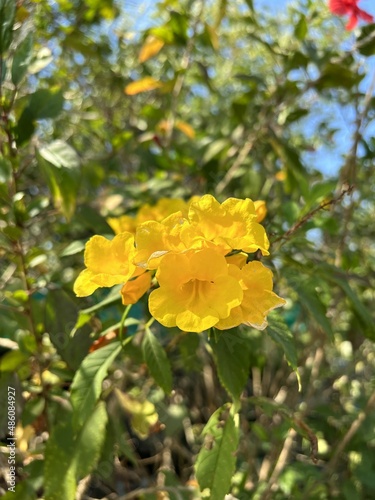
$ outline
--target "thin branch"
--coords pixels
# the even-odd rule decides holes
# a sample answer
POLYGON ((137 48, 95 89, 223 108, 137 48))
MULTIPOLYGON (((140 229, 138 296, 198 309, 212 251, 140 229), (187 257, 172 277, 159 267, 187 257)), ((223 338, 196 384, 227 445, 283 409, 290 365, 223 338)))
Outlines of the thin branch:
POLYGON ((153 494, 159 492, 169 492, 175 494, 178 498, 182 498, 182 492, 186 492, 193 493, 196 491, 193 487, 179 486, 174 487, 170 486, 162 486, 160 487, 156 486, 154 487, 144 488, 140 488, 124 495, 118 498, 117 500, 130 500, 138 498, 143 495, 149 494, 153 494))
POLYGON ((261 497, 262 500, 267 500, 271 498, 272 490, 284 468, 286 464, 291 450, 293 445, 294 439, 297 434, 295 429, 291 428, 288 433, 274 469, 268 482, 267 488, 261 497))
POLYGON ((282 241, 288 240, 291 236, 320 211, 325 209, 330 206, 335 205, 343 199, 346 195, 350 195, 354 188, 353 186, 348 186, 342 190, 340 195, 327 201, 322 202, 315 208, 309 212, 298 221, 287 231, 282 235, 278 237, 272 241, 273 244, 282 241))
POLYGON ((335 469, 338 461, 344 450, 361 426, 369 414, 372 413, 375 407, 375 391, 370 397, 368 401, 364 410, 359 413, 357 417, 352 423, 350 427, 344 436, 340 441, 326 467, 326 472, 329 476, 335 469))
POLYGON ((361 112, 357 109, 356 127, 353 136, 353 143, 350 152, 342 169, 341 172, 339 184, 341 186, 345 184, 351 185, 355 183, 357 164, 357 152, 359 143, 362 137, 362 128, 371 104, 371 100, 375 90, 375 70, 371 82, 366 92, 363 104, 363 108, 361 112))

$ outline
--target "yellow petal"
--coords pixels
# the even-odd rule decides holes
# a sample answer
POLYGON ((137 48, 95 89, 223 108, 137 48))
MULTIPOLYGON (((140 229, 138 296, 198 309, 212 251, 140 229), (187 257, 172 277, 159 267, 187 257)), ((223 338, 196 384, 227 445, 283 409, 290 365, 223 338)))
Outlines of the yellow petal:
POLYGON ((266 202, 262 200, 258 200, 254 202, 255 209, 257 217, 257 222, 260 223, 265 218, 267 213, 267 209, 266 202))
POLYGON ((125 305, 134 304, 145 294, 150 287, 151 281, 151 273, 145 272, 138 277, 125 283, 121 290, 122 299, 122 303, 125 305))
POLYGON ((84 258, 87 269, 81 272, 74 285, 74 290, 77 296, 87 296, 91 294, 99 287, 109 287, 126 282, 133 274, 135 270, 135 266, 132 262, 135 253, 134 242, 134 236, 130 233, 121 233, 110 240, 98 235, 92 237, 86 244, 84 258))
POLYGON ((106 220, 109 225, 115 233, 116 234, 118 234, 122 232, 129 232, 133 234, 135 233, 136 226, 136 222, 133 217, 127 216, 128 215, 123 215, 119 217, 117 217, 107 218, 106 220))
POLYGON ((167 254, 161 260, 156 276, 160 284, 160 288, 152 292, 149 298, 149 309, 151 314, 162 324, 168 327, 177 326, 183 331, 200 332, 215 325, 219 320, 229 315, 231 310, 242 302, 243 293, 239 280, 229 275, 228 266, 224 257, 211 249, 203 249, 196 251, 190 251, 183 254, 167 254))
POLYGON ((220 321, 215 327, 219 329, 227 329, 237 326, 242 323, 247 324, 262 331, 267 325, 266 315, 272 310, 285 304, 285 300, 276 295, 272 290, 273 286, 272 279, 272 272, 261 263, 256 260, 245 265, 241 270, 234 266, 229 266, 229 271, 231 275, 239 280, 243 289, 243 300, 239 307, 233 308, 228 317, 220 321))

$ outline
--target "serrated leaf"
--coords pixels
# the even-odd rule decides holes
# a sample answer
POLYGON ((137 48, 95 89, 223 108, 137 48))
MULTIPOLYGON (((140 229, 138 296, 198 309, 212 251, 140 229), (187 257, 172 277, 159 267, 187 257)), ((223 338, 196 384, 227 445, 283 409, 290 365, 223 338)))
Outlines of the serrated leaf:
POLYGON ((135 95, 141 93, 146 92, 157 89, 163 87, 163 83, 151 77, 145 77, 137 81, 131 83, 126 86, 124 92, 128 95, 135 95))
POLYGON ((76 440, 75 447, 74 464, 77 478, 79 479, 84 477, 90 473, 96 465, 100 457, 101 450, 105 440, 106 428, 108 417, 104 402, 100 402, 95 408, 91 415, 85 423, 81 431, 76 440))
POLYGON ((28 35, 17 48, 13 59, 11 72, 13 85, 17 86, 19 84, 26 74, 31 60, 33 44, 33 38, 32 34, 28 34, 28 35))
POLYGON ((108 370, 112 363, 121 351, 122 347, 121 342, 114 342, 104 347, 89 354, 83 361, 75 375, 71 388, 71 400, 74 410, 74 419, 76 428, 82 426, 90 416, 98 400, 102 390, 102 383, 107 374, 108 370))
POLYGON ((196 476, 201 490, 210 489, 210 498, 217 500, 223 500, 229 489, 235 468, 236 459, 235 454, 237 449, 239 438, 239 433, 232 416, 229 411, 229 405, 224 405, 216 411, 211 417, 202 432, 204 438, 204 442, 197 458, 195 468, 196 476))
POLYGON ((233 329, 225 332, 217 332, 216 339, 212 339, 211 345, 218 374, 220 381, 223 386, 234 399, 239 399, 248 378, 250 366, 250 339, 247 338, 237 330, 233 329))
POLYGON ((74 456, 75 448, 74 435, 70 420, 65 418, 63 421, 55 426, 52 431, 46 446, 45 455, 44 484, 44 496, 45 500, 71 500, 75 498, 76 484, 75 470, 72 466, 72 457, 74 456))
POLYGON ((163 389, 165 393, 169 394, 172 389, 172 373, 169 361, 164 349, 150 330, 146 329, 142 344, 142 349, 145 362, 146 363, 151 375, 159 386, 163 389))
POLYGON ((288 363, 295 372, 300 386, 300 377, 298 371, 298 361, 297 352, 293 336, 289 328, 285 322, 282 318, 278 313, 271 313, 268 317, 268 326, 266 330, 267 332, 274 341, 281 346, 284 352, 286 359, 288 363))
POLYGON ((105 405, 102 401, 93 410, 85 422, 83 428, 76 434, 69 414, 65 414, 62 422, 54 427, 46 447, 45 460, 45 500, 70 500, 75 498, 76 487, 78 480, 90 473, 97 464, 105 438, 105 432, 107 421, 107 414, 105 405))

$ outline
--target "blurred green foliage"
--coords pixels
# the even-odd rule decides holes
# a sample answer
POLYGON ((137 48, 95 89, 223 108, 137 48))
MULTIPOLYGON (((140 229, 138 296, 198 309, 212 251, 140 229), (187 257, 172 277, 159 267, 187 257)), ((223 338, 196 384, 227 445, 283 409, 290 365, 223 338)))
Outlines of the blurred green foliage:
POLYGON ((98 0, 0 0, 0 309, 1 493, 9 487, 7 387, 15 387, 17 420, 16 492, 8 491, 4 499, 135 498, 133 489, 142 488, 138 498, 169 498, 204 498, 198 487, 211 489, 216 500, 230 492, 237 499, 369 499, 375 497, 374 295, 375 283, 373 138, 374 100, 366 69, 373 64, 375 26, 365 26, 354 39, 344 31, 342 21, 332 17, 323 1, 295 1, 281 16, 255 9, 252 1, 164 0, 156 3, 150 28, 132 34, 129 13, 121 2, 98 0), (271 255, 262 261, 273 270, 277 293, 288 300, 287 306, 270 318, 270 327, 262 333, 246 327, 224 332, 185 334, 155 325, 148 329, 145 302, 132 307, 125 321, 118 287, 109 292, 101 290, 88 299, 75 299, 71 286, 83 266, 82 247, 92 234, 113 235, 106 217, 133 214, 145 203, 155 204, 160 197, 184 197, 212 193, 221 201, 230 196, 267 200, 268 215, 263 223, 271 240, 271 255), (345 151, 336 175, 326 176, 326 169, 311 163, 323 147, 336 150, 338 133, 336 115, 340 109, 347 129, 345 151))

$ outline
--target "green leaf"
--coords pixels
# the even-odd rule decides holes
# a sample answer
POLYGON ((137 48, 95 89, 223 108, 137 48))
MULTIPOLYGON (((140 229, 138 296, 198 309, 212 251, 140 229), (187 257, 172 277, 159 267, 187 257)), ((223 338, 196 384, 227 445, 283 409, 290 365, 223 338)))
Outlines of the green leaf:
POLYGON ((79 433, 75 434, 69 412, 63 415, 62 422, 54 427, 46 447, 45 458, 45 500, 70 500, 75 498, 76 487, 78 480, 89 474, 94 468, 98 462, 105 438, 105 433, 107 421, 107 414, 104 402, 100 402, 91 412, 79 433))
POLYGON ((220 500, 224 499, 230 487, 231 481, 235 468, 236 460, 235 453, 237 449, 239 438, 239 433, 232 416, 229 411, 229 405, 227 404, 216 410, 209 420, 202 432, 204 438, 204 442, 197 458, 195 467, 196 475, 201 491, 209 488, 210 494, 209 498, 220 500))
POLYGON ((8 352, 0 358, 0 373, 7 372, 11 372, 15 371, 27 361, 28 356, 23 353, 19 350, 13 350, 8 352))
POLYGON ((5 183, 9 182, 12 176, 12 168, 11 164, 6 158, 2 157, 0 157, 0 183, 5 183))
POLYGON ((308 27, 307 25, 306 18, 303 14, 295 27, 294 32, 296 38, 302 41, 304 40, 308 31, 308 27))
POLYGON ((143 339, 142 346, 143 355, 151 375, 159 386, 163 389, 165 393, 169 394, 172 389, 172 374, 170 364, 165 351, 159 342, 150 330, 147 328, 143 339))
POLYGON ((72 147, 60 140, 56 140, 47 146, 40 148, 37 152, 37 159, 49 185, 55 206, 61 211, 69 222, 74 213, 76 204, 76 199, 80 182, 80 160, 76 152, 72 147))
POLYGON ((45 463, 44 496, 45 500, 71 500, 75 498, 76 486, 76 479, 74 467, 72 467, 72 461, 75 451, 75 446, 73 430, 70 419, 65 418, 53 428, 46 446, 45 455, 45 463))
POLYGON ((12 33, 16 10, 16 0, 0 0, 0 55, 2 55, 9 47, 12 40, 12 33))
POLYGON ((336 89, 337 87, 342 88, 350 89, 354 86, 358 84, 363 79, 364 75, 360 75, 354 72, 349 68, 345 66, 337 64, 329 63, 321 71, 321 75, 313 84, 316 89, 320 91, 331 88, 336 89))
POLYGON ((289 328, 283 319, 278 313, 272 312, 268 317, 269 324, 266 330, 267 332, 274 341, 281 346, 284 352, 286 359, 288 363, 295 372, 297 376, 300 386, 300 379, 298 371, 298 362, 296 346, 294 340, 294 338, 289 328))
POLYGON ((251 348, 250 339, 246 338, 245 334, 236 329, 223 332, 217 332, 216 337, 210 344, 212 348, 220 382, 223 386, 234 399, 239 399, 248 378, 250 366, 250 352, 251 348))
POLYGON ((92 340, 90 337, 91 330, 88 326, 84 326, 72 336, 71 333, 76 324, 79 311, 77 305, 67 293, 61 289, 49 290, 45 304, 45 327, 49 334, 52 343, 61 357, 73 371, 78 369, 90 347, 92 340))
POLYGON ((89 354, 83 361, 75 375, 71 388, 71 400, 74 410, 75 427, 79 427, 83 425, 86 420, 90 417, 100 395, 102 388, 102 383, 107 374, 108 370, 112 363, 121 351, 122 347, 121 343, 116 341, 105 346, 89 354))
POLYGON ((81 479, 90 473, 94 468, 99 460, 101 451, 104 443, 106 432, 106 427, 108 418, 106 408, 104 402, 100 402, 91 414, 85 423, 83 428, 76 440, 74 461, 75 465, 77 479, 81 479))
POLYGON ((34 93, 29 96, 29 101, 28 108, 35 120, 44 119, 52 119, 57 117, 61 112, 63 108, 64 100, 62 90, 52 91, 48 89, 39 89, 34 93))
POLYGON ((374 38, 373 34, 375 33, 375 24, 368 24, 370 25, 362 26, 360 34, 357 40, 358 49, 359 53, 365 56, 370 56, 375 54, 375 49, 374 38))
POLYGON ((31 60, 33 44, 33 37, 30 33, 22 42, 17 48, 13 59, 11 72, 13 85, 17 86, 21 81, 27 72, 29 64, 31 60))
POLYGON ((6 77, 7 69, 6 61, 4 60, 2 60, 0 66, 0 83, 1 85, 4 81, 6 77))
POLYGON ((375 339, 374 328, 374 319, 372 315, 365 305, 361 301, 356 293, 352 288, 347 280, 339 277, 339 276, 328 273, 326 279, 327 279, 337 284, 342 290, 350 301, 353 307, 359 318, 365 327, 368 334, 370 338, 375 339))
POLYGON ((107 296, 107 297, 98 303, 88 308, 84 309, 80 311, 80 314, 90 314, 102 308, 107 305, 117 301, 121 299, 121 295, 120 292, 123 285, 117 285, 113 287, 107 296))
POLYGON ((69 255, 74 255, 80 252, 85 249, 85 244, 82 240, 77 240, 72 242, 66 247, 64 249, 60 254, 60 257, 71 256, 69 255))
POLYGON ((326 309, 314 287, 314 283, 310 282, 310 280, 303 278, 299 275, 288 278, 288 280, 294 290, 297 292, 300 302, 306 311, 307 314, 312 316, 316 323, 320 325, 324 332, 327 333, 332 341, 334 335, 331 324, 326 315, 326 309))

